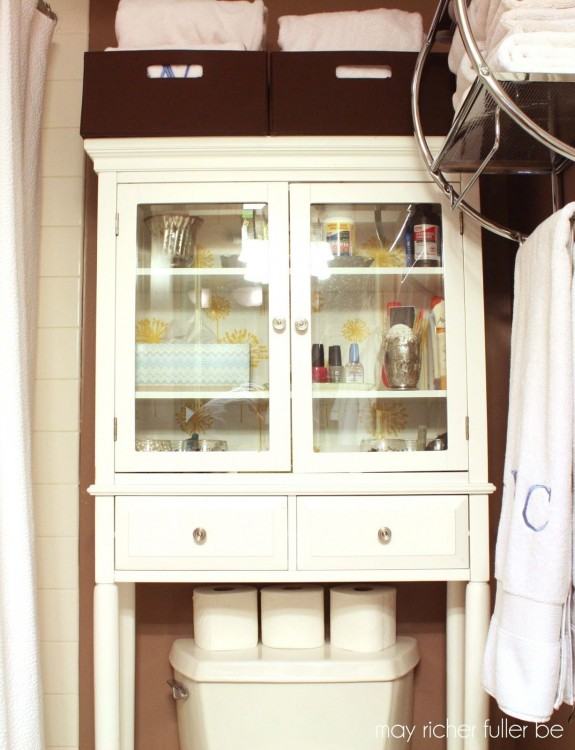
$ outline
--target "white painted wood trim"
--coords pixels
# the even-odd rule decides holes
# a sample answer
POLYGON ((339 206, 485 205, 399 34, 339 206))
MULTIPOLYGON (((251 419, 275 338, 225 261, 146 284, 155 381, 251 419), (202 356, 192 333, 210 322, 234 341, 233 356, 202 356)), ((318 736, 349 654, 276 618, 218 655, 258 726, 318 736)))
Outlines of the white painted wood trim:
MULTIPOLYGON (((449 725, 456 727, 462 726, 464 722, 464 699, 465 687, 463 666, 465 662, 465 583, 449 581, 447 585, 446 630, 446 696, 447 718, 449 725)), ((448 735, 447 742, 447 750, 463 750, 463 738, 454 733, 448 735)))
MULTIPOLYGON (((485 334, 481 229, 477 223, 465 216, 464 221, 464 260, 465 272, 464 276, 467 359, 468 409, 470 431, 469 448, 469 472, 470 480, 479 482, 488 481, 488 453, 485 352, 485 334)), ((475 186, 470 192, 468 199, 473 206, 480 208, 479 187, 475 186)), ((468 176, 462 180, 463 187, 468 176)))
POLYGON ((366 582, 449 581, 469 581, 469 568, 440 568, 434 569, 400 570, 321 570, 299 571, 292 570, 278 571, 240 571, 236 570, 218 571, 115 571, 115 582, 149 582, 194 583, 305 583, 366 582))
POLYGON ((106 495, 95 497, 95 580, 97 584, 112 583, 114 579, 115 557, 114 545, 115 529, 115 515, 114 511, 115 501, 113 496, 106 495))
POLYGON ((489 581, 490 577, 489 521, 489 499, 487 496, 479 495, 470 498, 469 508, 470 530, 470 567, 472 580, 477 581, 489 581))
POLYGON ((114 472, 114 393, 116 294, 115 285, 116 263, 116 175, 112 173, 98 176, 98 221, 97 240, 98 248, 97 281, 96 359, 95 414, 95 462, 97 482, 109 482, 113 480, 114 472))
MULTIPOLYGON (((262 170, 281 170, 289 172, 304 170, 311 172, 319 170, 330 172, 363 171, 365 175, 374 171, 397 172, 416 172, 423 181, 430 181, 412 136, 308 137, 257 136, 228 138, 215 137, 169 138, 87 139, 84 143, 85 149, 91 158, 98 173, 105 171, 136 171, 141 172, 205 170, 214 173, 223 170, 243 170, 258 172, 262 170)), ((438 152, 443 141, 442 137, 429 140, 432 151, 438 152)))
POLYGON ((464 746, 465 750, 487 750, 489 743, 484 730, 486 721, 489 716, 489 698, 482 686, 483 658, 489 623, 490 605, 490 591, 488 583, 480 582, 469 582, 466 588, 466 611, 465 622, 466 626, 465 647, 465 725, 474 731, 472 736, 465 740, 464 746))
POLYGON ((452 473, 435 475, 427 473, 406 475, 394 473, 383 475, 374 473, 364 474, 349 473, 335 474, 273 474, 256 475, 249 473, 231 473, 226 474, 190 475, 183 480, 181 475, 168 474, 164 475, 150 474, 143 479, 141 475, 117 476, 116 483, 107 485, 93 485, 87 489, 91 494, 99 496, 160 495, 275 495, 320 494, 345 495, 350 494, 375 495, 426 495, 443 494, 488 495, 494 491, 494 486, 487 483, 469 483, 464 475, 452 473))
POLYGON ((134 695, 136 654, 135 583, 122 583, 119 587, 119 642, 120 664, 120 718, 121 750, 134 750, 135 734, 135 693, 134 695))
POLYGON ((95 708, 94 724, 95 730, 95 750, 124 750, 120 745, 120 692, 119 663, 118 586, 114 584, 96 584, 94 591, 94 686, 95 708))

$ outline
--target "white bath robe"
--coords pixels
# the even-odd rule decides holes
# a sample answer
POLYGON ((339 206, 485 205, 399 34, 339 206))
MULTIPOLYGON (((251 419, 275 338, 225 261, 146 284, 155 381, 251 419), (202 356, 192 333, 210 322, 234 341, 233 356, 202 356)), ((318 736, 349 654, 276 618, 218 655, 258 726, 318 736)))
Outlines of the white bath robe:
POLYGON ((573 664, 571 618, 571 595, 573 583, 573 459, 574 377, 572 253, 570 219, 575 213, 574 202, 547 219, 520 248, 516 259, 514 313, 512 333, 509 416, 502 507, 496 553, 497 598, 485 652, 484 686, 507 714, 525 721, 545 722, 562 702, 573 703, 573 664))

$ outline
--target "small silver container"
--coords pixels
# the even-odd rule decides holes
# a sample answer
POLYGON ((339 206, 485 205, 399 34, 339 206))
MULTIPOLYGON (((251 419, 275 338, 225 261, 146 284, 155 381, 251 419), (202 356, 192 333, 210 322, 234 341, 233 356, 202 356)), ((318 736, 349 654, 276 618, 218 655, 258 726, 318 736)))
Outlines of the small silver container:
POLYGON ((404 324, 395 324, 389 331, 385 338, 384 347, 384 366, 389 387, 403 390, 416 388, 418 383, 421 365, 420 358, 420 346, 418 338, 410 327, 404 324))

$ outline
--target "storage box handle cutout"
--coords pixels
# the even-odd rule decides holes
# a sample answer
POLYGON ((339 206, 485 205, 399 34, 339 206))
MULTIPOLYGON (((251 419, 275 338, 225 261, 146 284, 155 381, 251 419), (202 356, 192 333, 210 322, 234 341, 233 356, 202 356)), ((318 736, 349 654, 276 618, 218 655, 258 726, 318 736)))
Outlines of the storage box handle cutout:
POLYGON ((157 64, 147 66, 146 70, 147 78, 164 80, 169 79, 195 79, 202 78, 204 74, 204 69, 202 65, 190 64, 157 64))
POLYGON ((388 65, 338 65, 335 70, 336 79, 388 79, 392 77, 392 68, 388 65))

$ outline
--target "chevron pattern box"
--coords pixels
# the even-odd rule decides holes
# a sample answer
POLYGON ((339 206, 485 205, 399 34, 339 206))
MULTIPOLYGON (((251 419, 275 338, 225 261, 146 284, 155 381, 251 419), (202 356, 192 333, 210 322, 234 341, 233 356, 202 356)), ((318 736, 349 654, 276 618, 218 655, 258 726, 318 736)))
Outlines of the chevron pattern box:
POLYGON ((250 379, 250 344, 178 344, 160 343, 156 344, 138 343, 136 347, 136 385, 186 385, 211 386, 248 384, 250 379))

